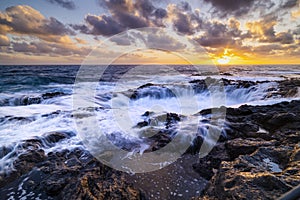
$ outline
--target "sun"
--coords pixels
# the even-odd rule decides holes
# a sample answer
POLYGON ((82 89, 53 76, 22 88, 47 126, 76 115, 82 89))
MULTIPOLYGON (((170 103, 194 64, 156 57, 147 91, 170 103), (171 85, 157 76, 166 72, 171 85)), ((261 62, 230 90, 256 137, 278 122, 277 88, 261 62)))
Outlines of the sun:
POLYGON ((229 63, 230 61, 230 57, 228 56, 223 56, 218 59, 217 60, 218 63, 224 65, 229 63))

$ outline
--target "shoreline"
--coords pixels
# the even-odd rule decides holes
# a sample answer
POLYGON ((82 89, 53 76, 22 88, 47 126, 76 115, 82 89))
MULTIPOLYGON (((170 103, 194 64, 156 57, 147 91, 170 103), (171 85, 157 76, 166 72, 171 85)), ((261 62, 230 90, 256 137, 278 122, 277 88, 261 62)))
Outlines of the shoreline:
MULTIPOLYGON (((28 150, 15 161, 15 171, 9 175, 1 175, 0 182, 1 191, 0 196, 6 196, 10 195, 18 197, 25 191, 25 195, 33 194, 27 197, 38 197, 58 199, 84 198, 112 198, 117 196, 127 199, 150 199, 159 192, 160 198, 180 198, 186 190, 183 184, 178 187, 176 182, 168 181, 167 177, 172 178, 172 174, 167 175, 168 169, 176 169, 181 168, 181 179, 191 181, 190 174, 197 174, 196 182, 200 189, 194 190, 193 198, 223 199, 253 197, 269 199, 278 197, 300 183, 300 160, 299 156, 300 150, 299 144, 300 134, 298 127, 300 127, 300 101, 283 102, 274 105, 262 106, 249 106, 245 105, 238 108, 227 108, 227 118, 230 127, 227 131, 227 138, 222 137, 218 143, 208 155, 197 162, 191 163, 186 161, 196 160, 194 156, 201 143, 195 143, 194 150, 186 153, 177 161, 166 168, 153 173, 132 175, 117 171, 105 166, 90 155, 86 150, 80 149, 45 154, 39 147, 43 144, 38 140, 25 140, 22 147, 28 150), (176 193, 174 189, 172 193, 157 191, 154 186, 152 192, 144 189, 150 186, 139 181, 149 181, 149 177, 153 180, 150 184, 166 181, 170 184, 169 188, 183 188, 176 193), (22 184, 22 190, 18 190, 22 184), (182 165, 181 159, 185 160, 182 165)), ((65 139, 69 136, 60 133, 54 133, 49 135, 48 141, 55 143, 65 139)), ((193 194, 192 188, 190 186, 189 195, 193 194)), ((208 114, 205 110, 201 114, 208 114)), ((173 178, 177 180, 175 173, 173 178)))

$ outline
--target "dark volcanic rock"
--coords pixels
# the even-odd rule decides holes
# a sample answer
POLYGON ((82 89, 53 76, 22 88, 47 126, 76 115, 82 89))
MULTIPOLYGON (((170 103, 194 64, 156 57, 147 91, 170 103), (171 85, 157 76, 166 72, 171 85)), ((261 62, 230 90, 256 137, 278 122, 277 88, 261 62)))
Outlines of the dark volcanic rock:
POLYGON ((217 145, 216 145, 208 155, 203 158, 199 160, 199 162, 194 164, 193 167, 193 169, 197 172, 203 177, 208 180, 210 180, 214 174, 215 172, 219 167, 222 161, 229 160, 230 158, 226 150, 226 148, 224 144, 222 143, 217 145))
MULTIPOLYGON (((185 197, 197 199, 275 199, 291 189, 300 183, 300 148, 299 144, 300 138, 300 101, 291 101, 273 105, 259 106, 242 106, 238 108, 227 108, 226 131, 227 138, 222 137, 209 154, 199 160, 197 154, 203 141, 202 137, 198 137, 194 140, 193 144, 179 160, 164 169, 152 173, 133 176, 112 169, 104 165, 97 160, 86 150, 79 148, 55 152, 45 153, 42 147, 51 147, 59 142, 73 137, 74 133, 66 133, 54 132, 22 142, 14 148, 7 147, 0 149, 0 157, 9 156, 18 158, 14 162, 14 172, 6 174, 0 174, 0 197, 6 199, 11 196, 17 199, 23 198, 34 199, 38 198, 43 199, 151 199, 152 193, 156 197, 160 196, 172 199, 181 199, 185 197), (183 193, 192 189, 195 193, 189 193, 185 196, 176 196, 169 192, 175 188, 183 193), (164 190, 157 194, 160 190, 155 187, 164 186, 164 190), (172 188, 165 187, 171 181, 172 188), (153 186, 153 179, 158 185, 153 186)), ((150 136, 146 135, 144 139, 149 144, 149 148, 144 152, 155 151, 170 143, 176 132, 177 123, 184 117, 170 113, 159 116, 149 112, 143 115, 143 121, 134 128, 146 130, 158 122, 165 124, 165 129, 158 131, 152 130, 154 134, 150 136)), ((111 135, 111 140, 115 142, 117 146, 126 150, 138 147, 138 143, 126 143, 117 133, 111 135)), ((207 119, 203 123, 210 123, 211 110, 203 110, 197 114, 202 115, 207 119)), ((145 88, 152 87, 152 85, 146 85, 145 88)))
POLYGON ((61 96, 65 95, 65 93, 61 92, 50 92, 42 94, 42 98, 44 99, 47 99, 61 96))
MULTIPOLYGON (((228 108, 226 117, 229 128, 227 131, 228 136, 227 141, 220 143, 207 156, 194 165, 195 170, 210 181, 206 190, 199 199, 275 199, 299 184, 300 184, 300 155, 299 151, 300 133, 299 129, 300 105, 300 101, 291 101, 273 105, 261 106, 244 106, 234 109, 228 108), (221 150, 217 151, 222 146, 221 150)), ((201 114, 208 115, 210 111, 206 110, 199 113, 201 114)))
POLYGON ((18 176, 13 175, 8 178, 1 177, 1 187, 0 195, 6 199, 11 195, 17 199, 24 196, 25 194, 30 196, 32 198, 42 197, 50 199, 143 199, 142 193, 137 189, 134 188, 124 180, 123 173, 114 170, 102 164, 94 158, 86 151, 82 149, 75 149, 71 151, 66 150, 61 152, 51 153, 45 156, 44 152, 35 151, 35 153, 31 152, 27 152, 27 154, 19 157, 15 164, 15 170, 13 174, 17 173, 18 176), (21 187, 24 192, 17 190, 21 187), (12 191, 16 192, 12 195, 11 193, 12 191))
POLYGON ((267 146, 275 146, 277 142, 275 140, 273 141, 265 141, 259 138, 257 139, 252 138, 246 139, 242 139, 238 138, 236 139, 230 140, 225 143, 226 148, 229 155, 231 159, 235 159, 236 158, 240 155, 250 154, 252 153, 260 147, 267 146))
POLYGON ((279 148, 269 147, 262 147, 252 154, 248 155, 243 155, 232 161, 222 161, 217 173, 213 177, 206 193, 207 196, 212 196, 218 199, 273 199, 280 196, 292 188, 292 185, 286 182, 281 176, 282 170, 287 166, 289 157, 292 151, 289 147, 284 146, 279 148))
POLYGON ((231 80, 224 78, 219 79, 208 77, 206 79, 202 80, 193 80, 189 82, 189 83, 193 84, 193 88, 198 92, 202 92, 208 89, 209 86, 214 86, 212 85, 221 86, 233 86, 231 87, 236 89, 241 88, 249 88, 258 84, 267 82, 269 81, 253 81, 235 80, 231 80))
POLYGON ((124 173, 112 169, 104 165, 97 160, 87 151, 81 148, 76 148, 72 150, 63 150, 56 152, 49 152, 47 155, 42 148, 52 146, 56 143, 74 136, 74 133, 55 132, 45 134, 41 137, 23 141, 14 148, 10 149, 3 149, 1 153, 15 158, 13 171, 9 173, 0 174, 0 192, 1 198, 6 199, 14 197, 16 199, 26 198, 33 199, 39 198, 44 199, 144 199, 143 195, 139 190, 134 188, 123 179, 124 173))
POLYGON ((298 87, 300 87, 300 80, 298 79, 289 79, 287 80, 286 80, 279 82, 279 94, 281 94, 283 96, 287 97, 291 97, 298 93, 298 87))

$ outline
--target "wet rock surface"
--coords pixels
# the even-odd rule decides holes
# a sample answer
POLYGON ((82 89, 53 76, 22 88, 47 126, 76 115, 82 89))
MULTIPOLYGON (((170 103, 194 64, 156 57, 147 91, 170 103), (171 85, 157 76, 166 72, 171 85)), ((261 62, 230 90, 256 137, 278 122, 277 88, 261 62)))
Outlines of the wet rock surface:
MULTIPOLYGON (((300 110, 300 101, 293 101, 289 102, 283 102, 278 104, 265 106, 242 106, 236 109, 227 108, 227 141, 220 143, 212 150, 208 156, 201 160, 193 166, 200 173, 204 173, 209 182, 201 197, 197 197, 197 199, 275 199, 299 184, 300 184, 299 152, 300 144, 300 126, 299 122, 300 110), (222 148, 221 153, 218 149, 222 148), (217 170, 208 170, 213 168, 217 170)), ((207 115, 207 110, 201 112, 207 115)))
MULTIPOLYGON (((139 189, 135 188, 124 179, 124 173, 116 171, 104 165, 97 160, 88 152, 78 147, 72 151, 66 150, 59 152, 51 152, 47 154, 42 150, 37 148, 26 152, 18 157, 14 164, 15 170, 9 174, 1 175, 0 180, 0 185, 1 189, 0 194, 5 199, 12 197, 19 199, 23 198, 32 199, 40 198, 41 199, 144 199, 139 189)), ((35 145, 39 146, 38 141, 35 145)), ((27 142, 34 143, 33 141, 27 142)))
MULTIPOLYGON (((32 199, 38 198, 43 199, 183 199, 187 198, 200 199, 275 199, 300 183, 300 101, 293 101, 265 106, 249 106, 245 105, 238 108, 227 108, 226 123, 226 138, 222 138, 206 157, 199 159, 197 152, 203 141, 200 137, 194 141, 193 146, 176 162, 158 171, 148 173, 132 175, 109 168, 98 161, 88 152, 80 147, 72 150, 63 150, 56 152, 45 152, 42 147, 50 147, 59 142, 74 136, 72 133, 48 133, 43 136, 24 141, 16 146, 22 151, 14 162, 14 170, 10 173, 0 174, 0 195, 6 199, 13 197, 17 199, 23 198, 32 199)), ((148 138, 150 143, 148 151, 154 151, 161 148, 172 140, 173 128, 183 117, 171 113, 163 116, 168 131, 159 133, 148 138)), ((151 112, 144 113, 145 121, 139 124, 136 128, 146 128, 151 124, 151 120, 160 116, 153 117, 151 112)), ((18 153, 15 148, 1 147, 0 152, 0 157, 13 156, 12 152, 18 153)), ((203 110, 198 114, 207 117, 208 123, 211 110, 203 110)))

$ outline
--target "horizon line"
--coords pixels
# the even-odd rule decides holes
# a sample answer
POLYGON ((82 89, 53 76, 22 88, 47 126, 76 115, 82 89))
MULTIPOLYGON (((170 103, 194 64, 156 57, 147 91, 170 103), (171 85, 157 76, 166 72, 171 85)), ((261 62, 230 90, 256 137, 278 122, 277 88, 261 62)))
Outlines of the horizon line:
POLYGON ((251 64, 247 63, 245 64, 109 64, 111 65, 103 64, 94 64, 90 65, 74 64, 0 64, 0 66, 136 66, 140 65, 147 66, 159 66, 163 65, 174 66, 216 66, 220 67, 233 66, 254 66, 271 65, 275 66, 276 65, 300 65, 300 63, 293 63, 295 64, 289 63, 271 64, 251 64))

